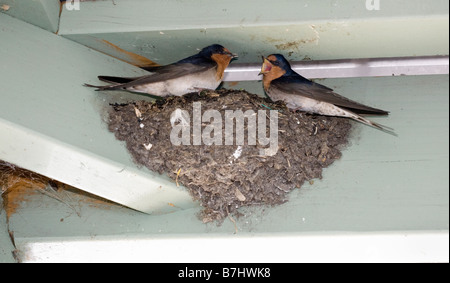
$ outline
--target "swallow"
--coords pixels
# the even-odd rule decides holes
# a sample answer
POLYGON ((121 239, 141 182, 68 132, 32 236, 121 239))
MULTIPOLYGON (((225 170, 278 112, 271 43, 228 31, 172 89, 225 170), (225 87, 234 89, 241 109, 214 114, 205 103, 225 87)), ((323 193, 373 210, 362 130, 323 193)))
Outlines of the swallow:
POLYGON ((205 89, 215 90, 223 80, 224 72, 232 60, 238 56, 232 53, 226 48, 218 44, 213 44, 202 49, 199 53, 168 65, 152 67, 142 68, 150 72, 150 74, 138 77, 126 77, 98 76, 99 81, 100 80, 111 84, 104 86, 84 85, 90 87, 95 87, 97 91, 114 90, 123 90, 133 92, 144 93, 161 97, 172 96, 181 96, 187 93, 194 92, 205 89))
POLYGON ((271 54, 267 58, 263 57, 263 62, 260 74, 264 76, 262 81, 264 90, 271 100, 276 101, 280 100, 285 102, 287 107, 295 111, 298 110, 306 112, 329 116, 333 116, 346 117, 395 135, 392 129, 366 119, 361 115, 389 115, 388 111, 375 108, 353 101, 334 92, 332 89, 320 84, 311 81, 295 72, 282 54, 271 54))

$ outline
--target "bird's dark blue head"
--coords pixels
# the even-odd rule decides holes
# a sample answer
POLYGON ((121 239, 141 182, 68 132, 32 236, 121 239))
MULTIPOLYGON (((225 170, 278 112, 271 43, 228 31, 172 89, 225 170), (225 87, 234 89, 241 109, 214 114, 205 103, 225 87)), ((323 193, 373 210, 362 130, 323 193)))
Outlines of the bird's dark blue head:
POLYGON ((214 54, 230 56, 232 58, 236 58, 237 56, 229 51, 229 50, 221 45, 217 44, 214 44, 203 48, 198 54, 206 58, 211 58, 214 54))
POLYGON ((284 56, 280 54, 273 54, 265 58, 263 56, 263 61, 262 68, 260 74, 264 75, 263 78, 263 83, 265 90, 269 87, 272 81, 277 80, 280 82, 280 80, 286 83, 290 83, 294 82, 297 83, 301 83, 312 84, 311 81, 295 72, 291 67, 290 63, 286 60, 284 56))
POLYGON ((263 74, 266 72, 270 71, 274 66, 279 68, 284 71, 284 74, 289 75, 293 72, 293 71, 290 64, 283 55, 279 54, 272 54, 267 57, 268 58, 263 58, 264 62, 263 63, 263 67, 261 73, 263 74))
POLYGON ((297 75, 291 68, 289 63, 282 54, 272 54, 265 58, 263 56, 263 62, 260 74, 264 75, 263 81, 268 82, 281 77, 288 77, 297 75))
POLYGON ((178 61, 180 63, 187 63, 202 64, 211 60, 216 61, 221 61, 228 62, 227 65, 233 59, 238 56, 232 53, 226 48, 218 44, 214 44, 209 46, 205 47, 198 53, 194 55, 178 61))

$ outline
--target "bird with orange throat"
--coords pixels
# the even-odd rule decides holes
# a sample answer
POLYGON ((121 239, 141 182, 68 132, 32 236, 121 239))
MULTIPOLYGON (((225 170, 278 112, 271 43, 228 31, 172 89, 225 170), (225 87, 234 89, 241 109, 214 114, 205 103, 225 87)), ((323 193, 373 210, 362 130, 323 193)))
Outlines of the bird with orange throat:
POLYGON ((376 128, 394 135, 393 129, 366 119, 363 115, 389 115, 387 111, 367 106, 344 97, 336 93, 331 89, 323 85, 311 81, 292 70, 291 66, 282 54, 273 54, 265 58, 263 56, 263 62, 260 74, 263 74, 263 87, 266 93, 272 101, 284 101, 289 109, 298 110, 306 112, 329 116, 333 116, 346 117, 376 128))
POLYGON ((84 85, 90 87, 95 87, 97 91, 122 90, 133 92, 150 94, 156 96, 162 97, 171 96, 180 96, 188 93, 206 89, 214 90, 219 86, 223 79, 224 72, 230 63, 237 55, 232 53, 226 48, 218 44, 213 44, 202 49, 199 53, 168 65, 144 68, 146 70, 150 72, 150 74, 138 77, 126 77, 98 76, 99 80, 109 83, 109 85, 104 86, 84 85))

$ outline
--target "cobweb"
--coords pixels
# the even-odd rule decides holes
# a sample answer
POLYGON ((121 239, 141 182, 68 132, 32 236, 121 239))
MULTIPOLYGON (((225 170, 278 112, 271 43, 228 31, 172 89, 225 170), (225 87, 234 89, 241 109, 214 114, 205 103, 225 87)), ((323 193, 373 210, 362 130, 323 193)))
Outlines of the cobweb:
POLYGON ((5 204, 4 198, 9 191, 19 187, 26 187, 37 191, 47 196, 55 199, 65 204, 71 208, 80 216, 79 210, 69 203, 72 202, 71 198, 62 190, 58 190, 58 187, 62 184, 54 180, 31 171, 25 169, 8 162, 0 160, 0 198, 4 200, 0 204, 0 212, 2 211, 5 204))
POLYGON ((33 172, 27 170, 5 161, 0 160, 0 179, 1 195, 5 194, 12 188, 13 188, 20 183, 22 185, 27 185, 31 187, 38 185, 36 184, 41 184, 44 186, 48 184, 50 180, 49 178, 43 176, 33 172))

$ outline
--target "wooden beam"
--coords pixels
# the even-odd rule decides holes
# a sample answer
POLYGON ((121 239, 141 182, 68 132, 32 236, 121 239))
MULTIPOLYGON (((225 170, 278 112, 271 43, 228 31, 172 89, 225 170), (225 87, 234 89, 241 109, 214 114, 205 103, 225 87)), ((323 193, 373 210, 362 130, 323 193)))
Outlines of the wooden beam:
POLYGON ((83 86, 84 83, 96 83, 98 74, 104 74, 136 76, 145 73, 140 69, 97 52, 56 35, 52 34, 4 14, 0 14, 0 34, 0 50, 2 87, 0 110, 0 153, 0 160, 4 160, 24 168, 113 201, 138 210, 150 213, 155 211, 164 212, 195 206, 189 195, 182 187, 178 187, 168 178, 144 169, 139 169, 132 161, 123 143, 116 140, 103 121, 109 102, 132 100, 134 96, 127 93, 120 93, 109 95, 96 92, 83 86))

